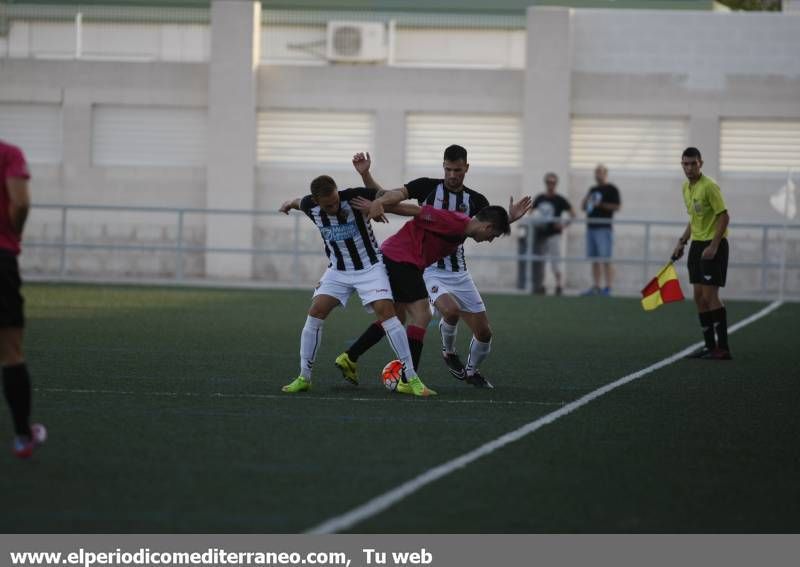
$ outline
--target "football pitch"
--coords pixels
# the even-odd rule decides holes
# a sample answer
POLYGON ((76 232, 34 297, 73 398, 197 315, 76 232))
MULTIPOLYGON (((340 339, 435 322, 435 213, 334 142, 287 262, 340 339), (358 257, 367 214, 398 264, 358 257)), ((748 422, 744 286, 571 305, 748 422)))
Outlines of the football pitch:
MULTIPOLYGON (((348 308, 335 311, 326 323, 311 393, 283 395, 279 388, 298 374, 299 335, 310 299, 310 292, 28 284, 26 353, 34 384, 34 417, 49 426, 50 438, 28 463, 15 460, 8 449, 0 453, 1 528, 3 532, 98 533, 255 533, 304 532, 349 512, 432 469, 562 408, 599 388, 669 357, 701 339, 696 314, 690 300, 645 313, 635 298, 485 296, 495 336, 492 353, 482 369, 497 389, 479 390, 451 379, 440 358, 438 328, 430 327, 419 375, 441 395, 428 400, 388 392, 376 379, 380 368, 393 357, 385 341, 360 359, 361 386, 347 385, 332 361, 372 320, 354 296, 348 308)), ((678 360, 598 397, 521 438, 453 470, 343 529, 355 533, 767 533, 800 532, 800 410, 800 357, 796 327, 800 305, 788 303, 730 335, 734 361, 678 360)), ((727 302, 730 325, 762 310, 767 303, 727 302)), ((458 348, 464 357, 470 333, 461 325, 458 348)), ((10 434, 8 411, 3 407, 4 433, 10 434)))

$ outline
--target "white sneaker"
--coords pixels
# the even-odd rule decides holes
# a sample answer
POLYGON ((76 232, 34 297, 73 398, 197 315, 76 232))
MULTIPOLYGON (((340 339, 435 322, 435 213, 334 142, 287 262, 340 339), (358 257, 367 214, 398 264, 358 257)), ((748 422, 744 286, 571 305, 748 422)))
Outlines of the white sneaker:
POLYGON ((26 459, 31 457, 36 446, 41 445, 47 440, 47 431, 44 425, 39 423, 31 424, 31 434, 30 438, 21 436, 15 436, 13 444, 13 453, 19 458, 26 459))

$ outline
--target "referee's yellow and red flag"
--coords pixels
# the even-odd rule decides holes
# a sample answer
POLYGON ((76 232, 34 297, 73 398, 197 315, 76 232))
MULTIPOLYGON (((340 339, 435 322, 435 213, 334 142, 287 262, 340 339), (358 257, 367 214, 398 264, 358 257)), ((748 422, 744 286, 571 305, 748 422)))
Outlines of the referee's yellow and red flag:
POLYGON ((684 299, 676 271, 672 262, 669 262, 641 291, 642 296, 641 303, 644 310, 653 310, 665 303, 680 301, 684 299))

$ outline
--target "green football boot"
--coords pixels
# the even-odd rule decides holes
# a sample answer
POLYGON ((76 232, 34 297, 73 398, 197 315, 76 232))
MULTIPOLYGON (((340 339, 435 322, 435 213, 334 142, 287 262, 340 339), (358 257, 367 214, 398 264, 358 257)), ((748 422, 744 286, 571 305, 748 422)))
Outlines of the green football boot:
POLYGON ((286 393, 296 393, 311 390, 311 382, 306 380, 303 376, 299 376, 290 383, 282 387, 282 391, 286 393))
POLYGON ((410 379, 409 379, 407 383, 400 381, 397 385, 396 391, 400 393, 413 395, 421 397, 437 396, 437 392, 429 388, 423 383, 419 377, 415 377, 410 379))
POLYGON ((357 367, 357 363, 351 360, 346 352, 344 352, 335 359, 335 365, 341 372, 344 378, 349 382, 357 386, 359 382, 357 367))

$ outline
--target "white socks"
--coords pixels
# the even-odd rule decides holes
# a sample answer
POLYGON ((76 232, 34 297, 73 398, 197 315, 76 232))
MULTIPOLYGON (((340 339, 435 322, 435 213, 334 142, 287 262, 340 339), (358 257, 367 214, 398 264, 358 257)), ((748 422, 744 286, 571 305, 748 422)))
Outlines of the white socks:
POLYGON ((408 341, 405 328, 397 317, 395 316, 382 322, 381 324, 386 334, 387 339, 390 345, 397 357, 403 364, 407 379, 413 378, 417 376, 414 366, 408 341))
POLYGON ((466 372, 469 376, 475 373, 482 362, 487 357, 491 350, 491 340, 488 342, 483 342, 479 341, 473 336, 470 343, 470 350, 466 367, 466 372))
POLYGON ((309 315, 302 330, 300 345, 300 375, 308 381, 311 381, 311 374, 314 361, 316 357, 318 347, 321 341, 322 329, 324 320, 313 317, 309 315))
POLYGON ((439 325, 441 336, 443 350, 448 353, 454 353, 458 326, 447 323, 443 317, 440 321, 439 325))

